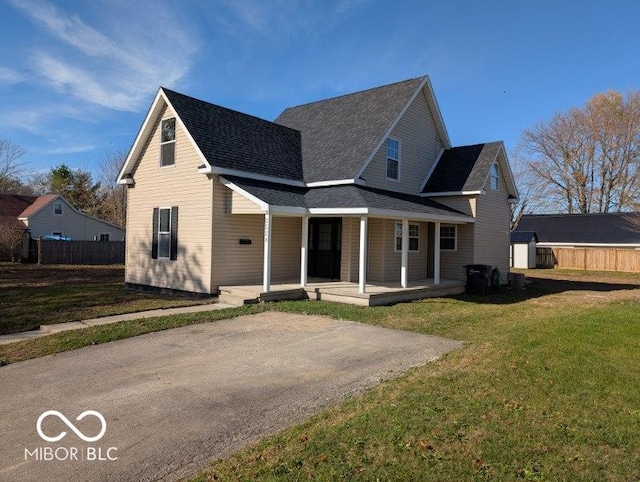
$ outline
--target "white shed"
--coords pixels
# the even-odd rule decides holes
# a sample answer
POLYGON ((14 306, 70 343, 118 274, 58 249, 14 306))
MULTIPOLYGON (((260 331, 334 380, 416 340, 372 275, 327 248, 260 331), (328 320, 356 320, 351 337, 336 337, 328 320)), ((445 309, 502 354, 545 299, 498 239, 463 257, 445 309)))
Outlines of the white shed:
POLYGON ((511 233, 510 248, 510 266, 514 268, 522 268, 529 269, 536 268, 536 245, 538 241, 536 233, 531 231, 515 231, 511 233))

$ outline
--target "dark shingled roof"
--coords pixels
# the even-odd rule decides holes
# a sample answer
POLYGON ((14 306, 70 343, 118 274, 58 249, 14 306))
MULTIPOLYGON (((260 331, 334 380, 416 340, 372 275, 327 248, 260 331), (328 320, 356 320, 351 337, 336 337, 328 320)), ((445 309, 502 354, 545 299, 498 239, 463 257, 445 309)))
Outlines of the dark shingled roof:
POLYGON ((486 180, 490 169, 502 145, 501 141, 481 144, 456 147, 445 150, 422 192, 426 193, 476 191, 483 189, 486 180))
POLYGON ((238 170, 299 181, 303 180, 300 141, 300 133, 295 130, 252 116, 219 106, 162 88, 171 104, 207 160, 213 166, 238 170))
POLYGON ((538 239, 535 232, 531 231, 512 231, 510 237, 510 244, 519 243, 529 243, 533 238, 537 243, 538 239))
POLYGON ((310 208, 371 208, 414 212, 424 214, 468 217, 461 212, 426 198, 393 192, 352 184, 326 187, 308 188, 289 186, 232 176, 223 177, 263 201, 271 205, 280 206, 310 208))
POLYGON ((640 213, 607 213, 605 214, 590 214, 524 215, 519 222, 515 232, 528 231, 536 231, 539 242, 544 243, 609 244, 640 244, 640 213))
POLYGON ((285 109, 274 122, 302 131, 302 152, 304 180, 310 182, 339 179, 352 179, 377 146, 390 126, 425 79, 421 77, 359 92, 285 109))

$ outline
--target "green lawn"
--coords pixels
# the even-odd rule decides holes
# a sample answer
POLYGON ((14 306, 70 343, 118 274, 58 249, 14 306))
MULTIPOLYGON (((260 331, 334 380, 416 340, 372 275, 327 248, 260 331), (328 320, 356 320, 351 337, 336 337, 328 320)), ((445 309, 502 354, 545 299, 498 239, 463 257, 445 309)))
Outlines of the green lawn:
POLYGON ((506 293, 483 299, 437 299, 385 308, 366 309, 321 303, 281 303, 276 309, 298 312, 311 312, 464 340, 465 348, 353 398, 303 424, 280 433, 232 457, 217 462, 193 480, 454 480, 593 480, 640 481, 640 299, 637 291, 564 291, 552 294, 540 288, 523 293, 506 293))
POLYGON ((203 301, 174 296, 134 292, 124 289, 124 266, 67 266, 63 265, 45 266, 26 264, 0 263, 0 334, 22 331, 36 328, 41 325, 74 321, 98 317, 154 309, 190 305, 203 301))
POLYGON ((7 363, 150 332, 270 309, 290 312, 318 314, 462 340, 465 346, 435 362, 420 367, 327 410, 307 422, 284 431, 215 464, 192 480, 454 480, 533 480, 640 481, 640 278, 636 275, 548 271, 526 272, 535 282, 522 292, 503 290, 485 297, 462 296, 401 304, 390 307, 366 308, 321 302, 288 302, 122 323, 51 335, 40 339, 0 346, 0 364, 7 363))

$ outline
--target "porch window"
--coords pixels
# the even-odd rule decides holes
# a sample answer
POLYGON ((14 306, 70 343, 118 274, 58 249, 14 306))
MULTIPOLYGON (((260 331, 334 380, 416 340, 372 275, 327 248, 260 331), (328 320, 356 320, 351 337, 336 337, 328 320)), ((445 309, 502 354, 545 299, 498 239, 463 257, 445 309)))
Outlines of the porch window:
POLYGON ((387 179, 396 181, 399 180, 400 147, 400 142, 397 140, 392 138, 388 138, 386 148, 386 175, 387 179))
POLYGON ((499 174, 498 167, 497 163, 494 163, 491 168, 490 175, 490 186, 492 190, 498 190, 499 184, 499 174))
POLYGON ((457 229, 455 225, 446 225, 440 227, 440 250, 450 250, 455 251, 457 248, 457 229))
MULTIPOLYGON (((419 238, 420 228, 419 224, 415 224, 409 223, 409 251, 413 251, 415 252, 419 251, 419 238)), ((402 251, 402 222, 396 222, 395 227, 395 251, 402 251)))
POLYGON ((175 118, 163 119, 161 125, 160 166, 163 167, 170 166, 175 164, 175 118))
POLYGON ((153 208, 153 233, 151 254, 153 259, 164 259, 177 260, 177 236, 178 214, 178 206, 167 208, 153 208))

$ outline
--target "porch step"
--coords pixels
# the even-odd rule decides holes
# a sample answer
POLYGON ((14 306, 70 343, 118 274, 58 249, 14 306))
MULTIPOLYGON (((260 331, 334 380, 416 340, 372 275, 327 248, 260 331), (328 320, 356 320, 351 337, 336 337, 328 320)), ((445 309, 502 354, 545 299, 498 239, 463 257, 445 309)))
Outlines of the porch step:
POLYGON ((260 293, 252 290, 238 289, 234 287, 219 287, 220 291, 218 297, 219 302, 229 304, 233 306, 242 306, 248 304, 254 304, 259 302, 260 293))

